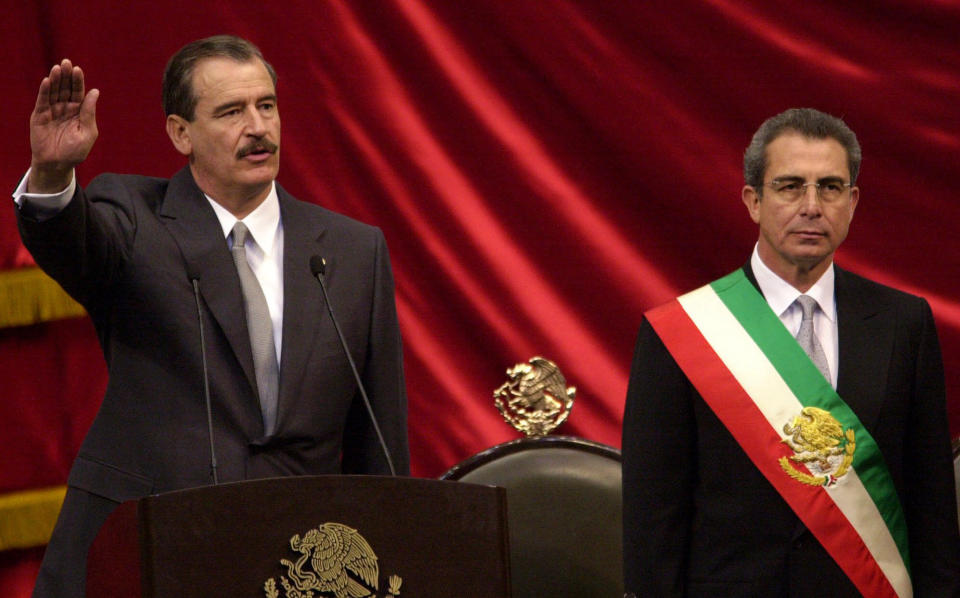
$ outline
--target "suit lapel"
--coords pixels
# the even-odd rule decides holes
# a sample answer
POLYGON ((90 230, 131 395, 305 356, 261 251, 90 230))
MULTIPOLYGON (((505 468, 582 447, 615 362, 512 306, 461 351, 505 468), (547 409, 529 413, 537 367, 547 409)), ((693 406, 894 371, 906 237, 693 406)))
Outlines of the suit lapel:
POLYGON ((213 210, 193 179, 188 168, 184 168, 171 179, 159 215, 178 245, 185 260, 188 276, 198 279, 201 293, 207 306, 226 337, 235 356, 243 369, 254 397, 256 393, 255 372, 243 304, 239 277, 226 245, 221 227, 213 210))
POLYGON ((323 225, 314 210, 306 209, 307 205, 297 201, 278 185, 277 189, 284 235, 283 276, 284 291, 283 324, 279 396, 278 426, 282 427, 284 414, 299 393, 302 380, 314 340, 323 318, 323 301, 319 282, 312 277, 308 260, 314 255, 323 255, 321 240, 323 236, 323 225))
POLYGON ((889 362, 892 355, 895 327, 890 321, 892 313, 889 305, 876 303, 876 298, 863 292, 856 278, 837 267, 835 292, 837 300, 839 349, 838 393, 868 429, 874 429, 882 409, 882 400, 885 395, 886 379, 884 374, 889 371, 889 362))

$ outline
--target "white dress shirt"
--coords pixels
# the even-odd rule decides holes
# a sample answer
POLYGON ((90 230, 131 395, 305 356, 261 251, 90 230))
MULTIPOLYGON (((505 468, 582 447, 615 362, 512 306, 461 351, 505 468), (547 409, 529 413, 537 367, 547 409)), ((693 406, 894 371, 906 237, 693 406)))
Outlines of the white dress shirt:
POLYGON ((71 180, 67 187, 59 193, 49 194, 27 193, 27 182, 31 169, 28 169, 13 194, 13 198, 18 207, 23 207, 25 201, 32 207, 32 217, 41 222, 54 216, 68 204, 76 189, 76 181, 73 170, 71 174, 71 180))
POLYGON ((802 311, 796 300, 801 294, 805 294, 815 299, 818 306, 814 314, 814 330, 826 356, 831 376, 831 384, 835 389, 837 384, 839 353, 837 314, 834 290, 835 286, 835 271, 832 263, 817 282, 805 293, 802 293, 777 275, 761 261, 756 245, 751 258, 751 266, 761 291, 767 302, 793 336, 797 336, 802 320, 802 311))
MULTIPOLYGON (((275 183, 272 183, 270 192, 263 202, 242 220, 249 230, 245 245, 247 260, 264 293, 272 321, 275 346, 278 364, 281 360, 283 307, 284 296, 283 289, 283 259, 284 235, 275 183)), ((238 219, 222 206, 205 194, 218 219, 229 247, 232 249, 233 240, 231 231, 238 219)))

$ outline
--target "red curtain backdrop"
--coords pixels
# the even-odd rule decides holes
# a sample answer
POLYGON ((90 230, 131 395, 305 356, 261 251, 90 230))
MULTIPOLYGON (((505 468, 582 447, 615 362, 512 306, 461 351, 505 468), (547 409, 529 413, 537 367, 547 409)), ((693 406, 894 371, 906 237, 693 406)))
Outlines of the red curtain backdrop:
MULTIPOLYGON (((295 195, 383 228, 392 254, 409 392, 412 464, 415 475, 433 477, 482 448, 518 437, 492 406, 492 391, 504 381, 504 368, 539 354, 556 361, 578 392, 577 404, 561 432, 619 446, 623 401, 635 334, 643 311, 743 265, 757 232, 740 200, 742 152, 761 120, 792 106, 812 106, 844 118, 859 136, 864 151, 859 208, 838 264, 931 300, 944 350, 953 432, 960 433, 960 319, 958 161, 960 146, 960 7, 948 1, 770 2, 765 0, 577 1, 288 0, 279 4, 238 0, 184 3, 49 0, 6 4, 3 17, 4 66, 0 73, 4 98, 2 179, 11 191, 30 162, 27 123, 40 79, 64 56, 83 67, 90 87, 100 88, 98 143, 77 174, 82 184, 104 170, 170 177, 184 162, 164 135, 159 82, 167 58, 186 42, 215 33, 234 33, 255 41, 279 72, 279 106, 283 121, 281 184, 295 195)), ((80 319, 0 330, 0 493, 62 483, 105 386, 105 368, 88 320, 80 319)), ((39 551, 0 553, 0 586, 8 596, 27 595, 39 551)), ((0 211, 0 271, 29 265, 9 207, 0 211)))

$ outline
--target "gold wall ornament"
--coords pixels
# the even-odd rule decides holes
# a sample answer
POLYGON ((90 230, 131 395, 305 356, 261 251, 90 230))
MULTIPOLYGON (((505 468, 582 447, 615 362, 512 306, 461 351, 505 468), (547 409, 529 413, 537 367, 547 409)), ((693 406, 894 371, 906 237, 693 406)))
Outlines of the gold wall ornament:
MULTIPOLYGON (((379 588, 379 569, 378 560, 370 545, 355 529, 341 523, 327 522, 306 532, 302 538, 297 534, 290 539, 291 549, 301 555, 295 563, 283 558, 279 563, 287 568, 287 574, 279 576, 279 583, 284 591, 283 598, 377 598, 376 592, 379 588)), ((388 580, 390 589, 382 598, 398 598, 403 578, 392 574, 388 580)), ((265 598, 281 598, 276 579, 270 578, 264 584, 265 598)))
POLYGON ((494 402, 506 421, 519 431, 529 437, 547 435, 567 419, 572 409, 576 391, 575 387, 566 387, 566 380, 554 362, 536 355, 526 363, 519 363, 506 370, 508 380, 494 391, 494 402))
POLYGON ((833 485, 847 473, 853 460, 856 447, 855 432, 851 427, 844 430, 840 422, 828 411, 814 407, 804 407, 799 415, 795 416, 792 421, 784 425, 783 430, 789 436, 782 441, 796 453, 789 457, 780 457, 779 462, 782 469, 792 478, 804 484, 829 487, 833 485), (803 472, 792 465, 791 461, 804 464, 810 473, 803 472))

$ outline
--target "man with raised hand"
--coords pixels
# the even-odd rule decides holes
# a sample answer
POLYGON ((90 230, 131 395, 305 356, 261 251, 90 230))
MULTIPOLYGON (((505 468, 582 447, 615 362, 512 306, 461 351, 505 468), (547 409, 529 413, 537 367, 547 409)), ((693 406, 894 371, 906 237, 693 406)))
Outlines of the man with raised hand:
POLYGON ((44 558, 34 596, 83 596, 87 548, 107 515, 121 502, 150 494, 214 483, 276 476, 343 473, 385 474, 390 470, 330 320, 310 262, 323 260, 330 297, 399 473, 408 473, 406 402, 400 341, 388 253, 380 230, 294 198, 275 182, 279 168, 280 126, 275 71, 251 42, 232 36, 217 36, 190 43, 171 58, 163 78, 163 99, 168 137, 189 163, 169 180, 131 175, 100 175, 85 189, 78 186, 73 169, 85 160, 97 137, 95 112, 98 90, 85 91, 83 71, 65 59, 42 81, 30 125, 32 165, 14 195, 22 238, 39 265, 87 309, 96 328, 108 366, 109 380, 103 403, 71 469, 65 502, 44 558), (210 424, 204 395, 209 386, 210 424))

